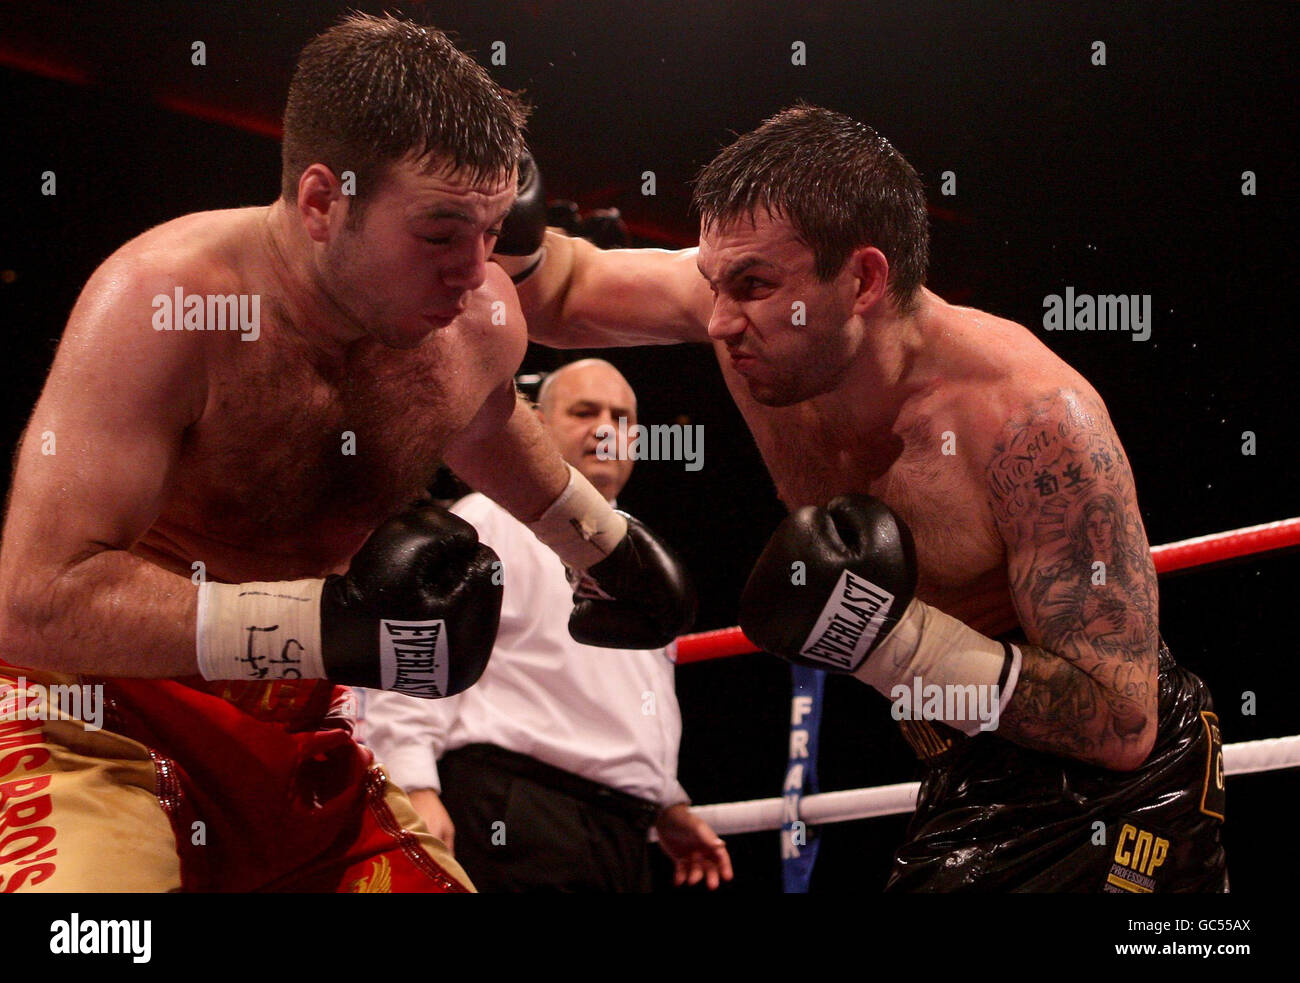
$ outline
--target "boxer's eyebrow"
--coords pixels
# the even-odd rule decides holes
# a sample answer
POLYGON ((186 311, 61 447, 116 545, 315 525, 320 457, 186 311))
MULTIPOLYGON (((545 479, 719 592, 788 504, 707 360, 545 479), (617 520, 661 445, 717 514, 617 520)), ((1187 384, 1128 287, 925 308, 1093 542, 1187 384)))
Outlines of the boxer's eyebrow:
POLYGON ((697 268, 701 274, 711 285, 720 282, 726 282, 734 279, 755 266, 770 266, 779 271, 779 267, 764 258, 756 256, 750 256, 739 259, 724 271, 717 281, 710 280, 697 260, 697 268))
POLYGON ((442 219, 472 224, 472 218, 466 213, 457 209, 435 206, 419 210, 416 214, 416 218, 437 220, 442 219))
MULTIPOLYGON (((462 210, 441 206, 432 206, 416 212, 417 220, 447 220, 470 225, 476 224, 474 218, 462 210)), ((500 226, 512 209, 506 209, 489 224, 489 228, 500 226)))

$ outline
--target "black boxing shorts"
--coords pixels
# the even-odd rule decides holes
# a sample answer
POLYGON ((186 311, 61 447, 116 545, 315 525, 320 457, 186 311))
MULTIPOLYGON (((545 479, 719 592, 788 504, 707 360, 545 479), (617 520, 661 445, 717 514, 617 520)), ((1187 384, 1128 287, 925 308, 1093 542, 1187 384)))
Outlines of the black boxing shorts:
POLYGON ((1227 892, 1228 878, 1221 838, 1225 794, 1221 735, 1209 692, 1201 680, 1177 665, 1162 639, 1159 652, 1158 738, 1146 762, 1136 770, 1121 773, 1019 746, 989 732, 970 738, 942 724, 901 720, 905 736, 926 766, 915 813, 885 889, 898 892, 1067 892, 1106 893, 1227 892))

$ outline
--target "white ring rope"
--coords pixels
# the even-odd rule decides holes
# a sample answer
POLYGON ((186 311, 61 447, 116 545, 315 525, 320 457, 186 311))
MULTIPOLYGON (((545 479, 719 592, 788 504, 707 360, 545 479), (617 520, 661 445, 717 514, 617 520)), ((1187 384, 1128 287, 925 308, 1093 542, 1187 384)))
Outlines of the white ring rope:
MULTIPOLYGON (((859 789, 814 794, 800 798, 798 818, 810 825, 815 825, 906 813, 914 809, 920 783, 910 782, 859 789)), ((692 811, 703 818, 720 835, 736 834, 779 829, 785 819, 787 806, 782 797, 692 807, 692 811)), ((1229 776, 1262 772, 1300 766, 1300 735, 1224 745, 1224 770, 1229 776)))

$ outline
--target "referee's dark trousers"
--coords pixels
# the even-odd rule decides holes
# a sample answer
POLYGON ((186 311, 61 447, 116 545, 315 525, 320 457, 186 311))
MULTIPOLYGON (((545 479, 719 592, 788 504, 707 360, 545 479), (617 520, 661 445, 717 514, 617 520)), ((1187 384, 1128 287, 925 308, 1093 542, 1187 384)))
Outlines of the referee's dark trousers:
POLYGON ((657 805, 490 744, 472 744, 446 753, 439 761, 443 802, 454 824, 454 854, 480 892, 649 892, 653 888, 647 834, 660 811, 657 805))

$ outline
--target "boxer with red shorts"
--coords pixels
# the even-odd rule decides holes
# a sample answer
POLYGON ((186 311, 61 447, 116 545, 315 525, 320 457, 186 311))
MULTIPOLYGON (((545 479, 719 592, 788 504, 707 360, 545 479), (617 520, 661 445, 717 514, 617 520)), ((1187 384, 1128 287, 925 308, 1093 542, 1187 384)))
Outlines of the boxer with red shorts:
POLYGON ((467 523, 427 503, 415 505, 442 459, 522 520, 595 590, 571 621, 575 633, 619 648, 664 645, 688 625, 694 602, 683 570, 643 526, 614 509, 563 461, 513 387, 527 332, 510 279, 486 258, 515 199, 524 107, 439 32, 390 17, 353 16, 311 41, 296 66, 285 116, 281 197, 270 206, 191 214, 143 233, 105 260, 80 295, 19 450, 0 556, 0 698, 0 891, 249 890, 471 891, 471 883, 349 731, 346 683, 440 698, 474 684, 493 646, 501 597, 500 564, 467 523), (33 695, 76 686, 102 699, 99 718, 33 695))

